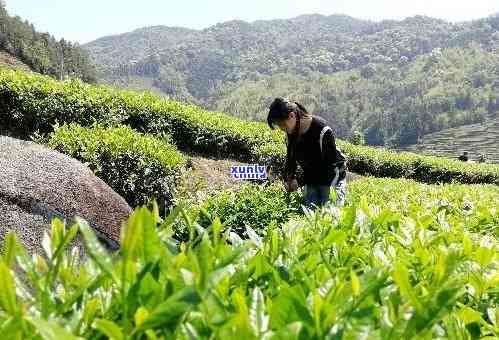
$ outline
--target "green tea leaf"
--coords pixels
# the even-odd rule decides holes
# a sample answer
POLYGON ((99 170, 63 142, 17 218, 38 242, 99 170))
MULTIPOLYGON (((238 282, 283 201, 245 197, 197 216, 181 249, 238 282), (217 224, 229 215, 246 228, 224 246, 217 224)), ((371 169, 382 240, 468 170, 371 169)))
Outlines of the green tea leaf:
POLYGON ((106 273, 115 281, 113 282, 120 282, 114 270, 113 264, 108 253, 103 249, 96 237, 94 233, 86 221, 78 217, 76 219, 79 229, 82 233, 85 241, 85 245, 88 252, 93 261, 106 273))
POLYGON ((195 289, 191 287, 186 287, 181 290, 170 297, 164 302, 158 305, 143 322, 141 326, 136 329, 141 330, 146 330, 162 325, 166 325, 170 324, 178 319, 183 315, 189 311, 195 306, 200 303, 201 300, 199 295, 195 289))
POLYGON ((148 310, 144 307, 139 307, 136 312, 134 316, 135 324, 138 329, 141 325, 142 325, 149 315, 149 314, 148 310))
POLYGON ((142 241, 143 245, 144 263, 156 262, 159 259, 160 255, 159 249, 161 244, 160 240, 156 226, 155 220, 150 212, 143 208, 140 218, 142 219, 143 230, 142 241))
POLYGON ((467 256, 471 256, 473 248, 473 244, 467 234, 463 234, 463 244, 464 254, 467 256))
POLYGON ((43 339, 48 340, 59 340, 63 339, 72 340, 83 340, 83 338, 77 337, 70 333, 65 329, 55 322, 49 322, 43 319, 35 317, 26 317, 26 320, 31 323, 34 328, 36 329, 43 339))
POLYGON ((466 307, 459 311, 459 315, 462 321, 466 324, 477 322, 481 320, 481 314, 478 312, 469 307, 466 307))
POLYGON ((414 306, 418 313, 424 314, 424 310, 414 291, 414 290, 409 281, 409 274, 407 269, 405 265, 404 266, 401 262, 397 262, 395 266, 392 275, 393 278, 400 290, 400 294, 404 297, 414 306))
POLYGON ((5 264, 10 268, 13 266, 16 254, 16 246, 17 242, 15 232, 11 231, 12 232, 9 232, 5 238, 4 242, 3 253, 3 259, 5 264))
POLYGON ((123 238, 121 250, 125 261, 129 261, 134 256, 139 245, 139 240, 143 239, 144 222, 148 218, 143 215, 146 215, 145 208, 142 207, 135 210, 129 218, 123 232, 123 238))
POLYGON ((4 322, 0 322, 0 332, 3 340, 23 340, 23 328, 22 319, 18 317, 11 317, 4 322))
POLYGON ((265 311, 265 304, 263 295, 259 288, 255 287, 252 294, 252 300, 250 310, 250 322, 256 336, 260 336, 265 333, 268 329, 269 323, 269 318, 265 311))
POLYGON ((495 327, 499 326, 499 307, 494 307, 496 308, 488 308, 487 310, 487 314, 490 320, 495 327))
POLYGON ((276 340, 297 340, 305 338, 306 337, 302 337, 303 325, 302 323, 297 321, 289 324, 285 326, 285 327, 278 330, 272 335, 271 339, 276 340))
POLYGON ((75 224, 69 229, 61 239, 58 244, 58 246, 53 255, 54 260, 55 259, 59 258, 61 254, 67 247, 69 245, 76 235, 78 231, 79 227, 75 224))
POLYGON ((108 337, 109 339, 114 340, 123 340, 124 338, 122 331, 121 331, 120 327, 113 322, 108 320, 102 319, 98 319, 94 321, 94 327, 100 331, 108 337))
POLYGON ((354 296, 358 296, 360 293, 360 282, 356 274, 352 269, 350 272, 352 290, 354 296))
POLYGON ((16 303, 16 294, 14 280, 10 268, 5 264, 3 260, 0 260, 0 305, 6 312, 12 316, 16 316, 18 312, 18 307, 16 303))
POLYGON ((489 265, 492 261, 494 259, 495 253, 494 249, 491 248, 493 247, 489 247, 479 246, 476 252, 475 260, 483 267, 485 267, 489 265))
POLYGON ((183 333, 186 337, 188 339, 192 340, 196 340, 200 339, 200 337, 198 333, 192 324, 188 322, 181 324, 181 328, 183 333))

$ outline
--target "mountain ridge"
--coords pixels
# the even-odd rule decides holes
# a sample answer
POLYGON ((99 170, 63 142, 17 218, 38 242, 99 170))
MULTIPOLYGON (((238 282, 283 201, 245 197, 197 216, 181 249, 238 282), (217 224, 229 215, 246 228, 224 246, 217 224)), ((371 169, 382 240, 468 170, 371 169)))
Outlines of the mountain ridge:
POLYGON ((496 114, 499 104, 494 77, 499 79, 499 15, 459 24, 420 15, 398 20, 369 21, 342 15, 317 15, 303 15, 289 19, 259 20, 251 22, 236 20, 220 23, 201 30, 153 26, 84 45, 93 59, 103 70, 103 82, 120 87, 142 90, 151 90, 181 101, 191 102, 211 110, 217 110, 262 121, 265 108, 275 95, 291 96, 313 108, 315 112, 337 123, 339 136, 346 137, 359 128, 370 144, 411 144, 424 134, 462 124, 469 124, 483 121, 496 114), (286 81, 297 84, 291 89, 286 81), (308 87, 299 82, 310 83, 308 87), (267 85, 259 86, 263 80, 267 85))

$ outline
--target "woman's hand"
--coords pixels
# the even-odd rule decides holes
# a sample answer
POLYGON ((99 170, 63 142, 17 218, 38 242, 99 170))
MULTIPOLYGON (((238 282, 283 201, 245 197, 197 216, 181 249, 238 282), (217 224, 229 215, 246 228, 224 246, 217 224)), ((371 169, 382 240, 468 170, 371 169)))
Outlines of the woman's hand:
POLYGON ((297 180, 293 178, 286 181, 284 185, 287 192, 293 192, 297 190, 298 188, 298 184, 297 180))

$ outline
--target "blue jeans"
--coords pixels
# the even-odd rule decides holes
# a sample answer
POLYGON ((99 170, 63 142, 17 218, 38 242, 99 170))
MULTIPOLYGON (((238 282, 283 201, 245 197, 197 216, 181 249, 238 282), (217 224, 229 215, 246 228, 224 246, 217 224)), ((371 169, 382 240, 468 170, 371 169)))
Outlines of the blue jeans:
MULTIPOLYGON (((304 196, 305 202, 305 206, 311 209, 325 205, 329 201, 330 195, 331 186, 317 185, 305 185, 304 196)), ((334 186, 336 193, 337 198, 336 203, 337 206, 344 206, 346 193, 346 179, 343 179, 334 186)))

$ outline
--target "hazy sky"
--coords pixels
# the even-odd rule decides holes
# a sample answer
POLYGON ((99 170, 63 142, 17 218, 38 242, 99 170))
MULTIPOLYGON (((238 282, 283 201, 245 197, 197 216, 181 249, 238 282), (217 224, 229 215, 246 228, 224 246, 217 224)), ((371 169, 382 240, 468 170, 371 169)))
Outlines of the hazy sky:
POLYGON ((157 25, 178 26, 200 29, 205 28, 220 22, 236 19, 251 21, 263 19, 289 18, 304 14, 319 13, 324 15, 345 14, 358 18, 375 20, 388 19, 400 19, 419 14, 440 18, 450 21, 463 21, 486 17, 499 11, 499 0, 214 0, 210 1, 194 0, 145 0, 139 1, 121 0, 5 0, 10 15, 18 15, 34 24, 38 31, 48 32, 58 38, 85 43, 103 36, 127 32, 141 27, 157 25))

